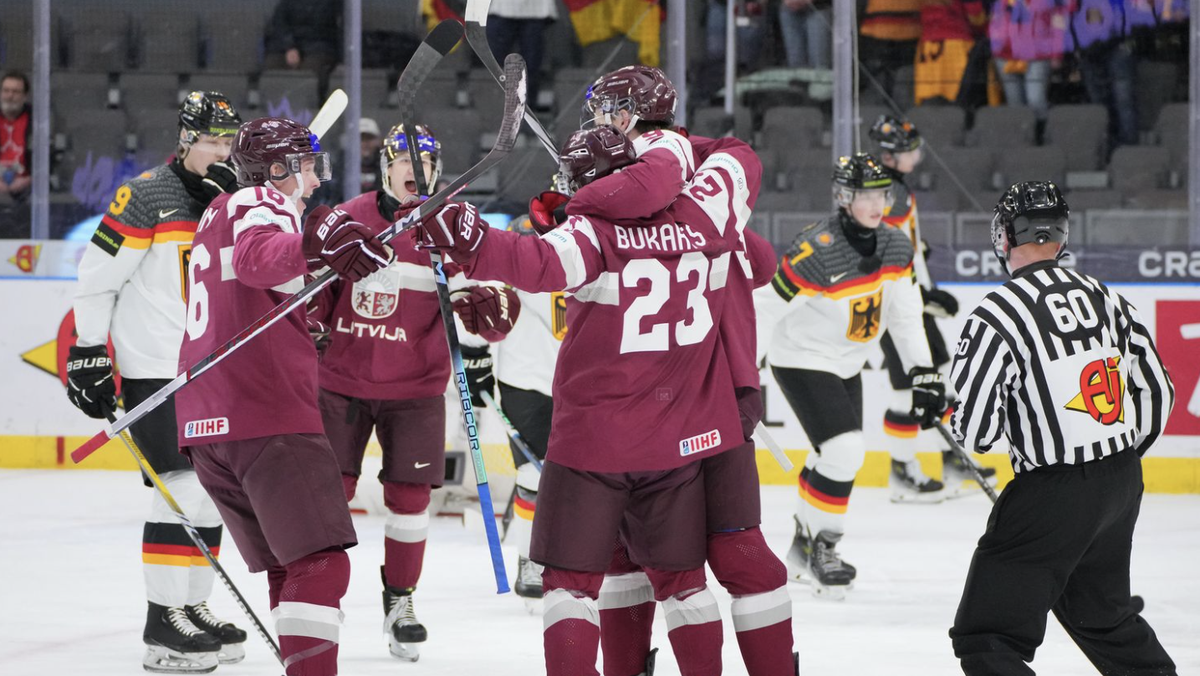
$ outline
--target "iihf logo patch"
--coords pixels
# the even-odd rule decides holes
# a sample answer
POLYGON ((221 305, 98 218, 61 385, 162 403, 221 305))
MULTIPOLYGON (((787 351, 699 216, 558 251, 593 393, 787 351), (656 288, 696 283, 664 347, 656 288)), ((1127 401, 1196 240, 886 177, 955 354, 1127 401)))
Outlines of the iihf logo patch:
POLYGON ((229 432, 229 425, 228 418, 224 417, 191 421, 185 423, 185 438, 193 438, 220 435, 225 434, 229 432))
POLYGON ((714 430, 679 441, 680 456, 686 456, 712 449, 721 445, 721 438, 719 430, 714 430))

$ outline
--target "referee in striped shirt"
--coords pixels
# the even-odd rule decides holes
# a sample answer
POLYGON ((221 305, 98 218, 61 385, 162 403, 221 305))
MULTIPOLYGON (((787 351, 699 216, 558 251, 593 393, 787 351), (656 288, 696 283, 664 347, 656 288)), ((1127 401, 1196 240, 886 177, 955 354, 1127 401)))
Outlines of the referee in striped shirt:
POLYGON ((975 552, 950 637, 963 670, 967 675, 1034 674, 1028 665, 1043 638, 1050 610, 1101 674, 1141 675, 1176 674, 1175 666, 1147 622, 1130 605, 1129 575, 1131 543, 1143 489, 1140 459, 1161 434, 1174 401, 1173 387, 1145 325, 1133 305, 1094 279, 1057 266, 1068 235, 1068 208, 1056 185, 1046 182, 1026 182, 1011 186, 996 207, 991 229, 994 251, 1013 279, 986 296, 968 319, 958 345, 950 376, 962 400, 952 417, 952 433, 965 447, 986 453, 1005 435, 1016 477, 997 500, 975 552))

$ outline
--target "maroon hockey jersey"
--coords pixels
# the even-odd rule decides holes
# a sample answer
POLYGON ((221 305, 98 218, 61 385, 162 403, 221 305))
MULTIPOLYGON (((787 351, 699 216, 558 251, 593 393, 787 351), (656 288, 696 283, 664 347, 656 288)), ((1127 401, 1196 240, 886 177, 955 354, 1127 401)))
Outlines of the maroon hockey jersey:
MULTIPOLYGON (((752 290, 769 283, 776 269, 776 255, 770 242, 745 227, 761 186, 761 163, 748 144, 735 138, 711 138, 692 136, 685 138, 698 165, 697 173, 720 165, 719 161, 708 162, 717 152, 727 155, 744 167, 746 186, 743 190, 730 195, 729 217, 740 219, 742 239, 734 255, 737 266, 730 275, 728 292, 731 298, 721 322, 721 328, 735 386, 759 389, 760 383, 756 354, 755 316, 751 294, 752 290)), ((674 157, 687 154, 661 152, 655 143, 650 143, 651 150, 641 156, 635 164, 592 183, 579 190, 568 205, 567 212, 592 214, 623 225, 629 225, 675 203, 686 209, 683 200, 675 201, 680 193, 645 189, 649 186, 676 186, 681 163, 669 161, 674 157)), ((671 135, 676 144, 686 142, 671 135)), ((687 180, 694 181, 690 173, 687 180)))
MULTIPOLYGON (((302 230, 300 214, 284 195, 271 187, 253 187, 217 197, 204 213, 197 230, 188 265, 188 312, 180 355, 180 371, 185 371, 302 287, 307 267, 301 244, 302 230)), ((317 352, 306 328, 303 308, 296 309, 175 394, 180 447, 295 433, 324 433, 317 402, 317 352)))
POLYGON ((547 459, 580 470, 603 472, 667 470, 720 452, 743 442, 733 383, 720 327, 734 252, 741 248, 740 235, 746 221, 735 205, 745 201, 750 176, 762 172, 756 161, 748 168, 726 153, 688 185, 672 209, 632 226, 577 215, 540 239, 499 231, 491 231, 468 275, 502 281, 531 292, 567 290, 567 335, 560 351, 553 389, 555 407, 547 459))
MULTIPOLYGON (((347 396, 369 399, 399 399, 424 398, 443 394, 449 382, 451 363, 428 252, 414 249, 406 238, 394 240, 395 259, 392 264, 355 283, 339 280, 322 292, 310 306, 310 315, 331 327, 331 342, 319 361, 320 387, 347 396)), ((378 192, 373 190, 338 206, 377 234, 391 225, 377 209, 378 192)), ((451 290, 466 283, 457 265, 447 261, 445 268, 451 290)), ((460 341, 466 345, 483 345, 487 342, 459 328, 460 341)))

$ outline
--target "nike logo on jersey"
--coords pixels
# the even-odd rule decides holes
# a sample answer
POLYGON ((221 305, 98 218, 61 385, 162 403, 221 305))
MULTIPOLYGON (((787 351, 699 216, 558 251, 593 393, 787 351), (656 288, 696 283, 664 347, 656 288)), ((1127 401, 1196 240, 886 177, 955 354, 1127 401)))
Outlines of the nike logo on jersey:
POLYGON ((419 462, 415 462, 414 464, 414 468, 417 469, 422 469, 431 465, 431 463, 427 462, 423 463, 419 462))
POLYGON ((848 274, 848 272, 844 272, 830 277, 830 284, 835 283, 844 277, 848 274))
POLYGON ((162 210, 159 211, 158 216, 160 218, 166 218, 180 210, 177 207, 176 209, 162 210))

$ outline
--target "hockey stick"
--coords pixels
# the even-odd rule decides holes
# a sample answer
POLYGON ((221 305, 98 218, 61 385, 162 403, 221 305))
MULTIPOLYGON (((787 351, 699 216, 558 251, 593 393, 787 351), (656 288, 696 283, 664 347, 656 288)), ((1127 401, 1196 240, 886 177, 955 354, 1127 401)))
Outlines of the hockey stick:
POLYGON ((769 433, 763 423, 760 420, 753 432, 766 446, 775 460, 785 472, 789 472, 793 470, 794 466, 783 450, 769 433))
POLYGON ((540 472, 542 471, 542 463, 532 451, 516 427, 507 416, 489 392, 483 390, 480 394, 485 403, 495 411, 505 427, 506 433, 516 446, 521 454, 540 472))
MULTIPOLYGON (((71 453, 72 462, 79 463, 123 430, 162 404, 170 396, 189 382, 214 366, 234 351, 291 312, 302 306, 313 296, 337 277, 335 272, 328 270, 295 294, 279 304, 141 403, 91 438, 71 453)), ((414 227, 426 213, 438 207, 457 192, 505 158, 515 144, 515 137, 520 121, 520 110, 507 110, 495 145, 488 155, 449 184, 446 188, 424 202, 419 207, 378 235, 379 242, 385 243, 414 227)), ((448 19, 434 29, 426 39, 434 38, 443 25, 452 31, 462 24, 448 19)))
MULTIPOLYGON (((466 40, 472 49, 496 81, 501 87, 505 87, 505 74, 498 63, 487 41, 486 22, 491 0, 468 0, 464 15, 466 40)), ((557 164, 560 156, 558 148, 541 122, 526 103, 523 114, 525 122, 557 164)))
MULTIPOLYGON (((275 641, 254 612, 209 548, 198 531, 174 498, 127 431, 121 431, 119 436, 134 457, 141 470, 150 480, 173 512, 188 535, 233 597, 239 607, 251 622, 260 636, 268 645, 277 659, 284 664, 280 649, 275 641)), ((116 422, 115 414, 110 410, 107 415, 110 424, 116 422)))
MULTIPOLYGON (((481 508, 492 505, 490 488, 478 436, 478 428, 458 339, 441 251, 430 250, 430 258, 433 269, 440 313, 445 331, 471 456, 481 508)), ((430 70, 457 44, 457 40, 423 43, 397 83, 401 121, 405 130, 405 140, 420 196, 428 195, 428 187, 420 158, 414 123, 415 119, 414 108, 420 86, 430 70)), ((514 143, 520 122, 519 114, 524 109, 525 87, 524 61, 516 54, 508 56, 505 65, 505 111, 514 111, 512 129, 502 128, 500 136, 514 143)), ((498 528, 494 518, 483 518, 498 593, 510 592, 498 528)))
POLYGON ((318 138, 323 138, 336 121, 341 117, 348 104, 348 97, 342 89, 338 88, 331 92, 309 126, 309 130, 318 138))
POLYGON ((995 490, 982 475, 971 456, 954 438, 943 422, 939 420, 935 424, 936 428, 950 446, 952 450, 960 456, 969 467, 973 477, 983 490, 988 496, 993 504, 998 500, 998 495, 995 490))

